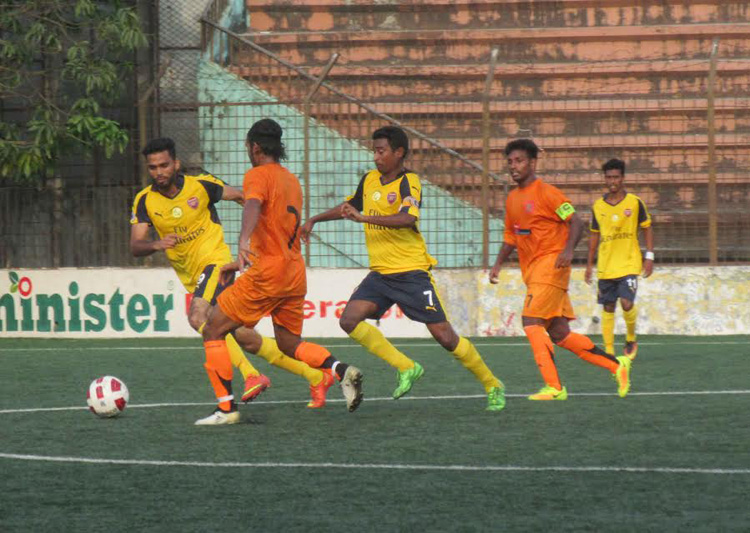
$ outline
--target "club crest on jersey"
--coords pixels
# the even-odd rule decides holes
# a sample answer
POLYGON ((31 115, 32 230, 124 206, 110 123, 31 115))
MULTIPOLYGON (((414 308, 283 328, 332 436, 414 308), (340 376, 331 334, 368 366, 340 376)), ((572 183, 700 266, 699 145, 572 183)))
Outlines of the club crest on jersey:
POLYGON ((190 198, 187 201, 188 206, 192 208, 192 209, 196 209, 199 205, 199 201, 197 197, 194 196, 190 198))
POLYGON ((531 213, 534 211, 535 203, 532 201, 527 201, 524 206, 525 210, 527 213, 531 213))
POLYGON ((624 214, 626 217, 630 217, 632 214, 632 213, 631 209, 626 209, 624 210, 624 214))
POLYGON ((397 197, 396 193, 394 192, 389 192, 387 195, 387 200, 389 204, 393 204, 396 201, 397 197))
POLYGON ((372 196, 372 197, 374 201, 378 201, 380 200, 382 195, 381 195, 380 191, 375 191, 372 196))
POLYGON ((183 213, 182 209, 179 207, 174 207, 171 212, 172 217, 174 218, 178 218, 182 217, 183 213))

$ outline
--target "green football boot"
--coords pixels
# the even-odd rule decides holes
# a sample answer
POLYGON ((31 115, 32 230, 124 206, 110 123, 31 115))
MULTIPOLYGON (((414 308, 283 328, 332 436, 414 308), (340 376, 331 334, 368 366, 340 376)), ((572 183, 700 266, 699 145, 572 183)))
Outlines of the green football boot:
POLYGON ((418 363, 414 361, 414 366, 411 368, 404 371, 399 371, 397 375, 398 377, 398 386, 393 393, 393 399, 399 399, 410 391, 414 383, 424 375, 424 368, 418 363))
POLYGON ((632 363, 632 360, 626 356, 620 356, 616 358, 619 364, 619 366, 615 374, 617 385, 618 383, 618 395, 623 398, 627 396, 631 386, 630 379, 630 371, 632 363))
POLYGON ((486 411, 499 411, 505 408, 505 390, 502 384, 500 386, 491 388, 488 393, 487 404, 486 411))
POLYGON ((545 385, 540 391, 535 394, 528 396, 528 400, 539 401, 562 401, 567 400, 568 395, 566 387, 563 387, 561 391, 549 385, 545 385))

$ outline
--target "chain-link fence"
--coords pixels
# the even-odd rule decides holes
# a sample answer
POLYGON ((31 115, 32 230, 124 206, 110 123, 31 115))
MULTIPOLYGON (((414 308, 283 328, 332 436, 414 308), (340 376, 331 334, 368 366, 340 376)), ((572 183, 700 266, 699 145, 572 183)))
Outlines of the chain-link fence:
MULTIPOLYGON (((435 35, 425 27, 426 37, 400 30, 363 32, 361 27, 388 13, 410 20, 411 13, 404 6, 382 5, 366 10, 337 4, 329 9, 279 8, 265 2, 250 14, 250 30, 244 34, 232 32, 227 22, 236 6, 225 0, 213 1, 203 21, 204 58, 201 97, 210 132, 203 142, 203 154, 215 164, 243 157, 242 136, 253 121, 268 115, 281 120, 291 146, 289 166, 304 180, 311 214, 338 204, 372 163, 368 150, 371 131, 387 123, 402 124, 410 132, 414 146, 408 164, 427 182, 423 227, 428 242, 444 266, 483 265, 497 249, 508 184, 502 150, 508 139, 531 136, 543 150, 539 163, 540 175, 566 192, 587 219, 594 200, 606 192, 600 166, 613 156, 627 161, 627 189, 641 197, 654 215, 658 259, 667 262, 748 261, 750 253, 745 207, 750 199, 750 53, 748 10, 737 3, 716 2, 707 17, 723 16, 745 24, 741 27, 702 27, 686 25, 614 27, 587 26, 585 20, 564 27, 499 33, 479 28, 464 35, 435 35), (334 54, 342 55, 313 95, 317 80, 334 54), (314 26, 322 11, 328 31, 318 31, 314 26), (501 59, 493 67, 490 52, 497 47, 501 59), (715 48, 712 31, 721 36, 715 48), (337 31, 337 26, 352 28, 356 31, 337 31)), ((319 245, 307 250, 311 265, 359 264, 365 260, 360 244, 352 241, 351 228, 342 223, 318 227, 319 245)), ((216 166, 239 181, 243 164, 216 166)), ((701 11, 671 12, 671 16, 701 18, 701 11)), ((442 25, 439 6, 430 20, 442 25)), ((577 260, 584 260, 586 247, 579 246, 577 260)), ((633 1, 633 12, 643 7, 633 1)))
MULTIPOLYGON (((299 176, 305 189, 306 214, 314 214, 337 204, 354 191, 360 176, 373 167, 369 138, 375 128, 391 123, 405 127, 413 146, 407 164, 422 177, 424 200, 421 229, 442 266, 481 266, 492 260, 501 242, 505 198, 512 183, 505 172, 504 144, 512 138, 531 137, 540 145, 539 175, 562 189, 587 219, 594 200, 606 192, 600 165, 613 156, 627 161, 626 188, 642 198, 654 217, 657 261, 693 263, 750 261, 749 216, 746 211, 750 190, 750 7, 736 0, 693 3, 593 2, 580 3, 500 2, 463 3, 381 2, 375 4, 217 0, 201 2, 157 2, 159 71, 153 106, 149 108, 150 134, 174 137, 180 159, 190 171, 208 171, 238 187, 249 164, 243 142, 252 122, 270 115, 284 126, 288 157, 286 165, 299 176)), ((310 266, 356 266, 368 264, 360 230, 344 221, 321 224, 306 252, 310 266)), ((220 210, 230 244, 236 243, 240 209, 231 204, 220 210)), ((586 254, 583 243, 575 256, 581 262, 586 254)))

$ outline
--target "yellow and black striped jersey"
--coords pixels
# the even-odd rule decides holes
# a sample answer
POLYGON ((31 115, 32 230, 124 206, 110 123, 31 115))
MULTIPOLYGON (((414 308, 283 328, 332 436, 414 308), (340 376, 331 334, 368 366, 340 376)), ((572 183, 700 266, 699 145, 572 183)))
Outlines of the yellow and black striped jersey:
POLYGON ((597 265, 598 279, 614 279, 629 275, 640 275, 642 268, 642 257, 638 237, 638 228, 646 228, 651 226, 651 218, 641 199, 635 195, 627 193, 624 199, 614 205, 606 202, 606 195, 595 202, 592 207, 591 230, 600 234, 597 265))
POLYGON ((407 170, 390 183, 382 184, 380 171, 372 170, 362 178, 354 195, 346 199, 355 208, 367 216, 390 216, 404 211, 418 218, 415 227, 403 228, 392 228, 371 224, 364 224, 365 236, 371 270, 384 274, 391 274, 415 270, 427 271, 438 263, 427 251, 424 239, 418 228, 422 198, 421 184, 418 176, 407 170))
POLYGON ((174 248, 165 250, 167 257, 182 283, 189 292, 193 292, 199 277, 206 266, 212 264, 222 265, 232 261, 230 249, 224 240, 224 233, 214 204, 222 198, 224 186, 222 181, 208 174, 194 176, 178 175, 176 179, 179 192, 174 198, 168 198, 151 186, 145 188, 138 193, 134 199, 131 216, 131 224, 147 223, 155 228, 160 238, 168 234, 175 234, 179 236, 178 244, 174 248))

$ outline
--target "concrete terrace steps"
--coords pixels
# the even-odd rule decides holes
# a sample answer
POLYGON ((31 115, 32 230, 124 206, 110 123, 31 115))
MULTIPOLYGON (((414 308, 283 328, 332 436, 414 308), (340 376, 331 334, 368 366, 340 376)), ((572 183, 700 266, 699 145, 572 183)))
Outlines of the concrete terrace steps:
POLYGON ((338 68, 348 65, 409 62, 465 62, 487 64, 491 48, 500 49, 500 63, 593 61, 630 58, 642 60, 663 60, 678 56, 684 59, 708 59, 713 37, 721 38, 722 59, 750 58, 750 23, 744 24, 704 24, 688 25, 572 28, 492 29, 483 30, 455 29, 414 31, 320 32, 252 32, 243 36, 298 65, 315 65, 326 62, 333 53, 338 52, 341 56, 337 64, 338 68))
POLYGON ((454 27, 480 28, 566 26, 571 27, 636 25, 641 24, 678 24, 750 22, 750 10, 746 2, 738 0, 726 0, 719 5, 714 1, 661 0, 657 2, 626 0, 457 0, 368 2, 359 3, 346 0, 246 0, 252 31, 312 31, 427 29, 454 27))
POLYGON ((535 42, 572 40, 579 41, 611 41, 626 38, 630 39, 701 38, 711 38, 716 37, 737 38, 746 37, 750 31, 750 22, 746 23, 648 25, 604 27, 599 26, 585 27, 504 28, 476 29, 452 28, 432 30, 411 29, 405 30, 337 31, 254 31, 243 33, 244 37, 254 40, 264 45, 299 43, 304 44, 328 44, 332 42, 342 42, 349 44, 376 42, 381 43, 393 41, 426 42, 444 41, 477 42, 510 40, 515 41, 531 41, 535 42))
MULTIPOLYGON (((627 182, 655 214, 662 241, 687 250, 696 244, 695 228, 707 228, 706 204, 708 172, 706 120, 709 55, 713 38, 721 38, 716 86, 717 179, 720 189, 722 239, 739 234, 737 221, 750 198, 750 1, 728 0, 430 0, 361 2, 350 0, 247 0, 250 25, 245 37, 316 76, 334 52, 341 54, 327 81, 333 86, 431 137, 475 162, 482 161, 482 102, 491 48, 501 49, 491 88, 491 171, 502 178, 491 182, 489 203, 493 216, 501 213, 506 189, 504 143, 513 136, 532 136, 544 150, 539 162, 540 175, 566 192, 582 213, 606 191, 598 168, 610 157, 621 157, 629 163, 627 182)), ((413 139, 410 164, 425 179, 477 207, 484 203, 481 172, 423 142, 413 139)), ((313 103, 313 120, 344 135, 366 136, 363 130, 378 121, 356 105, 346 104, 322 87, 313 103)), ((253 57, 235 53, 233 71, 298 110, 310 83, 291 83, 272 68, 253 68, 253 57)))
MULTIPOLYGON (((671 111, 665 109, 648 111, 582 110, 561 107, 558 111, 509 111, 507 106, 491 106, 489 130, 493 138, 515 137, 521 131, 529 131, 538 137, 566 135, 574 136, 589 135, 691 135, 706 132, 706 108, 689 110, 677 108, 671 111)), ((382 104, 377 106, 378 110, 430 137, 453 138, 466 138, 479 137, 484 126, 481 104, 471 105, 453 105, 415 106, 411 110, 407 104, 382 104)), ((343 113, 338 109, 328 109, 332 106, 323 105, 313 109, 312 117, 321 123, 334 124, 341 131, 357 131, 362 121, 367 120, 367 115, 360 110, 343 113)), ((717 131, 725 134, 750 132, 750 108, 734 106, 728 109, 718 108, 715 113, 715 126, 717 131), (745 109, 744 116, 737 116, 738 109, 745 109)))
MULTIPOLYGON (((667 184, 674 186, 683 186, 706 185, 706 171, 696 171, 694 172, 662 172, 654 173, 628 172, 626 177, 628 186, 640 189, 646 187, 655 187, 662 188, 667 184)), ((542 170, 539 174, 546 181, 563 189, 587 189, 592 194, 605 194, 605 184, 600 172, 587 168, 575 173, 561 173, 557 172, 547 173, 542 170)), ((415 171, 419 174, 423 174, 433 183, 449 188, 480 189, 482 185, 482 177, 479 171, 460 173, 454 171, 442 173, 436 170, 427 169, 427 173, 415 171)), ((746 179, 748 173, 739 171, 723 171, 717 173, 717 183, 724 185, 742 184, 746 179)), ((503 188, 506 182, 502 180, 491 180, 490 184, 493 189, 503 188)), ((505 168, 498 168, 498 175, 504 175, 505 168)), ((545 167, 543 161, 539 168, 545 167)), ((601 158, 602 163, 607 159, 601 158)), ((510 177, 507 182, 511 184, 510 177)), ((505 162, 500 162, 503 167, 505 162)))
MULTIPOLYGON (((617 113, 705 113, 708 103, 706 98, 634 98, 625 98, 521 100, 492 100, 489 105, 490 113, 527 114, 535 114, 548 115, 558 113, 606 114, 617 113)), ((483 112, 483 103, 474 100, 468 101, 458 101, 418 102, 383 102, 378 105, 378 110, 383 113, 401 116, 439 115, 449 109, 452 114, 464 116, 481 116, 483 112)), ((729 97, 719 97, 713 102, 716 112, 750 111, 750 99, 741 99, 729 97)), ((367 115, 367 111, 360 108, 353 108, 346 113, 354 119, 367 115)), ((324 108, 316 112, 316 116, 323 118, 329 117, 324 108)), ((340 115, 331 111, 330 115, 340 115)))

